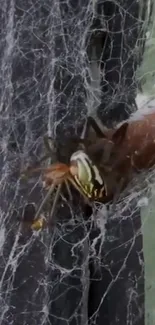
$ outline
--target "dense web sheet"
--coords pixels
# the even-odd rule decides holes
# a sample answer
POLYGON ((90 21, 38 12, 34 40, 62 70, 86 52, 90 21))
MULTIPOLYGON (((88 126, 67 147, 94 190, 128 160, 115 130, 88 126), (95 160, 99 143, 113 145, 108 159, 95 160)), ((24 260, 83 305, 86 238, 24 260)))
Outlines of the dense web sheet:
MULTIPOLYGON (((142 45, 151 8, 151 3, 143 3, 140 14, 138 1, 99 1, 99 9, 96 11, 96 2, 87 0, 71 1, 50 1, 10 0, 1 2, 0 17, 1 30, 0 37, 1 50, 0 55, 0 152, 0 182, 1 186, 0 201, 0 325, 20 324, 24 325, 57 324, 61 325, 80 324, 95 323, 102 307, 102 320, 107 321, 108 308, 111 315, 111 324, 119 324, 119 313, 122 307, 121 296, 126 292, 124 303, 126 325, 137 324, 143 313, 143 257, 140 230, 141 225, 136 213, 140 205, 148 202, 145 192, 140 192, 136 185, 130 190, 126 199, 116 206, 116 212, 106 211, 105 207, 98 207, 97 224, 94 228, 93 216, 85 218, 82 200, 75 195, 75 202, 71 205, 64 196, 59 204, 55 223, 52 229, 46 229, 40 232, 32 232, 20 224, 27 203, 38 204, 45 194, 40 177, 32 178, 27 181, 22 180, 20 174, 22 169, 38 160, 44 152, 43 137, 46 134, 58 139, 60 147, 59 159, 65 159, 65 139, 73 134, 79 134, 90 112, 94 114, 98 106, 105 109, 104 119, 114 114, 114 121, 122 120, 114 108, 116 100, 120 104, 122 117, 124 103, 126 112, 130 101, 132 107, 135 96, 135 69, 142 54, 142 45), (120 286, 117 305, 113 303, 114 296, 108 297, 110 290, 118 291, 120 280, 124 277, 123 271, 130 258, 135 242, 139 248, 134 252, 133 263, 138 260, 139 269, 137 275, 130 272, 128 281, 124 289, 120 286), (125 218, 129 219, 128 228, 125 223, 125 218), (107 306, 107 296, 112 307, 107 306), (94 281, 96 293, 91 285, 94 281)), ((34 210, 31 204, 27 209, 27 214, 33 214, 34 210)), ((147 184, 152 177, 152 172, 150 178, 146 176, 147 184)))

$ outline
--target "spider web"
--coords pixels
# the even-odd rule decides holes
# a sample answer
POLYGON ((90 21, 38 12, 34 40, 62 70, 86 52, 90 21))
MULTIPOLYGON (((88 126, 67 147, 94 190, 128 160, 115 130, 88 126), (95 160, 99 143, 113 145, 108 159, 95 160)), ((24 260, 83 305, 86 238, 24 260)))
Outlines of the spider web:
POLYGON ((63 196, 58 207, 54 227, 40 232, 32 232, 22 226, 21 221, 26 207, 29 214, 33 213, 33 203, 37 206, 44 196, 40 176, 26 181, 21 179, 21 171, 28 165, 35 163, 44 152, 43 137, 46 134, 58 140, 60 145, 60 154, 66 147, 66 139, 74 134, 79 135, 88 115, 98 113, 108 125, 111 117, 115 123, 126 117, 135 109, 136 83, 136 69, 142 59, 145 37, 151 10, 151 2, 143 2, 140 7, 139 1, 73 1, 53 1, 9 0, 1 2, 0 17, 1 26, 0 77, 0 146, 1 150, 0 161, 1 166, 0 175, 1 188, 0 199, 0 252, 1 256, 0 271, 0 325, 21 324, 25 325, 53 324, 94 324, 99 321, 99 316, 107 324, 107 308, 110 308, 111 320, 109 324, 121 324, 122 319, 128 324, 137 324, 143 313, 143 300, 139 291, 143 277, 144 268, 139 207, 146 205, 153 190, 153 171, 144 176, 143 191, 138 181, 128 189, 125 197, 115 206, 115 211, 107 210, 105 206, 97 206, 97 213, 93 216, 85 214, 82 200, 75 193, 74 204, 69 203, 63 196), (121 287, 121 280, 125 275, 124 270, 132 258, 138 260, 139 273, 130 270, 125 287, 121 287), (120 284, 120 288, 116 304, 113 303, 114 296, 109 294, 112 290, 117 291, 120 284), (121 307, 126 309, 125 315, 120 313, 121 307), (121 301, 125 293, 124 305, 121 301), (137 243, 136 250, 133 254, 135 243, 137 243), (129 220, 127 229, 125 219, 129 220), (107 296, 109 303, 111 307, 107 307, 107 296), (120 108, 119 115, 116 102, 120 108))

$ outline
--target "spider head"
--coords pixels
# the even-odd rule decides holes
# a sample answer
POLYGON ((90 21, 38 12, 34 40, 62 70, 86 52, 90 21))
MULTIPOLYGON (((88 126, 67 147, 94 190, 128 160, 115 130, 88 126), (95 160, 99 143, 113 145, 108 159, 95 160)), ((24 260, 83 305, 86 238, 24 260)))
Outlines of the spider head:
POLYGON ((43 183, 46 188, 50 187, 54 182, 54 185, 58 185, 62 183, 62 182, 68 178, 69 171, 69 167, 65 164, 61 163, 58 163, 54 164, 44 170, 43 179, 43 183))

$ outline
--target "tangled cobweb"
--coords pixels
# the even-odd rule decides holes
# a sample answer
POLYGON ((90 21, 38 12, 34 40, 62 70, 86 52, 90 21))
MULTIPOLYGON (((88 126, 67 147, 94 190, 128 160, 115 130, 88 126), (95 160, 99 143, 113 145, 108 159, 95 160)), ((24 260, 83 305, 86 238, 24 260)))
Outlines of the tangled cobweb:
MULTIPOLYGON (((40 176, 23 181, 20 173, 26 166, 34 163, 44 154, 43 137, 46 134, 62 142, 73 134, 79 134, 89 114, 96 115, 97 108, 104 102, 106 112, 113 111, 116 100, 122 105, 124 101, 128 102, 127 93, 135 92, 135 85, 136 67, 142 54, 142 49, 149 17, 151 3, 141 5, 141 14, 137 14, 139 5, 136 0, 131 6, 131 1, 99 1, 97 10, 97 1, 52 1, 10 0, 1 2, 1 18, 0 85, 0 166, 0 182, 1 186, 0 199, 0 325, 80 324, 95 323, 104 303, 112 290, 117 291, 117 285, 122 288, 119 281, 123 278, 126 267, 130 270, 124 289, 125 298, 120 294, 127 307, 126 324, 136 324, 132 320, 142 315, 142 308, 139 304, 140 294, 138 288, 139 279, 143 278, 143 257, 141 241, 141 222, 139 216, 139 208, 148 202, 154 191, 154 172, 144 175, 146 186, 138 188, 141 181, 130 187, 127 195, 120 200, 113 211, 104 206, 98 206, 94 216, 88 216, 84 213, 83 204, 78 196, 75 200, 75 204, 71 204, 63 195, 59 205, 53 228, 36 232, 22 227, 21 221, 28 203, 35 206, 44 198, 44 192, 40 176), (130 264, 130 259, 135 243, 139 243, 136 250, 140 270, 133 273, 130 264), (121 43, 119 58, 115 57, 116 42, 121 43), (134 72, 126 78, 125 69, 134 72), (114 80, 110 77, 112 70, 116 72, 114 80), (133 20, 128 30, 127 19, 133 20), (108 12, 107 5, 111 7, 111 17, 108 12), (104 38, 105 43, 101 51, 100 46, 104 38), (107 67, 102 60, 102 57, 107 60, 107 67), (93 285, 98 288, 96 294, 93 285), (126 219, 130 219, 126 227, 126 219), (126 81, 130 79, 130 86, 126 81)), ((117 310, 111 313, 116 320, 122 307, 121 297, 117 305, 117 310)))

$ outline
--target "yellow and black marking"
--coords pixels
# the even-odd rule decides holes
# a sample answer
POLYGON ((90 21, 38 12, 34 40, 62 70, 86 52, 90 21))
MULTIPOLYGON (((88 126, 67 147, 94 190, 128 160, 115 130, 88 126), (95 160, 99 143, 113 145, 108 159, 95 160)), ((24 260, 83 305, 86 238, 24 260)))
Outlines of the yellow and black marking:
POLYGON ((92 183, 91 182, 88 186, 88 184, 85 184, 79 181, 79 180, 75 175, 75 180, 78 186, 87 197, 91 200, 91 199, 93 200, 102 199, 103 196, 105 196, 105 190, 104 186, 94 187, 96 186, 92 183))
POLYGON ((41 230, 46 227, 46 221, 44 217, 42 215, 41 217, 33 221, 30 227, 31 229, 36 231, 41 230))
POLYGON ((77 166, 78 174, 73 176, 75 180, 77 185, 80 189, 88 198, 93 200, 102 199, 102 197, 106 195, 105 192, 105 187, 102 178, 98 169, 93 163, 88 156, 84 151, 81 150, 76 152, 71 156, 71 162, 76 162, 77 166))

